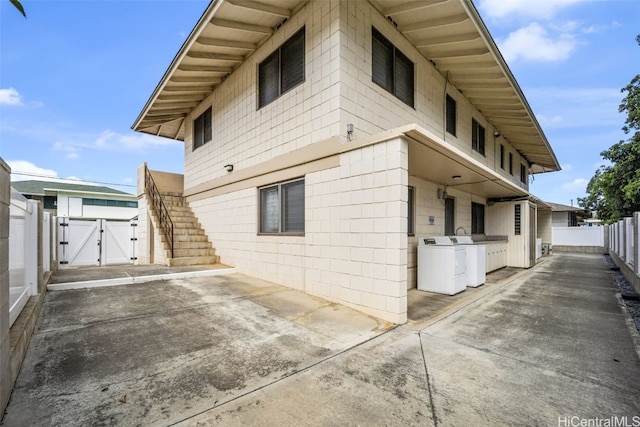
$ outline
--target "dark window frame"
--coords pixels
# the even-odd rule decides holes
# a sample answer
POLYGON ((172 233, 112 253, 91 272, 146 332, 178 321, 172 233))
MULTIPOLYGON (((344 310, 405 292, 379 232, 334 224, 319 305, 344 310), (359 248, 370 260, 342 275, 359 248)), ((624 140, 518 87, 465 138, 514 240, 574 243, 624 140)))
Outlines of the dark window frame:
POLYGON ((456 207, 455 198, 447 196, 445 199, 445 209, 444 234, 448 236, 455 235, 455 211, 456 207))
POLYGON ((472 118, 472 149, 477 152, 485 156, 486 138, 486 131, 484 127, 474 118, 472 118))
POLYGON ((472 202, 471 211, 471 234, 484 234, 485 230, 485 205, 480 203, 472 202))
POLYGON ((378 30, 372 26, 372 81, 412 108, 414 108, 415 102, 415 64, 378 30))
POLYGON ((448 94, 447 93, 445 104, 445 122, 446 132, 454 136, 458 135, 457 134, 457 104, 455 99, 448 94))
POLYGON ((258 188, 258 235, 287 235, 300 236, 305 234, 305 178, 303 177, 267 185, 258 188), (302 217, 298 218, 289 219, 291 211, 287 211, 287 203, 291 202, 287 197, 288 191, 298 187, 296 186, 301 185, 301 203, 294 207, 302 217), (266 199, 265 195, 274 194, 274 190, 277 198, 275 202, 278 206, 272 207, 271 213, 277 215, 275 228, 268 229, 270 224, 273 228, 274 219, 265 217, 268 213, 264 206, 265 202, 269 203, 274 201, 266 199))
POLYGON ((526 178, 527 176, 526 169, 525 165, 521 163, 520 166, 520 179, 522 183, 526 183, 526 178))
POLYGON ((411 186, 408 186, 408 203, 407 234, 412 236, 415 235, 415 187, 411 186))
POLYGON ((513 175, 513 153, 509 153, 509 174, 512 175, 513 175))
POLYGON ((192 151, 204 145, 212 140, 212 107, 210 106, 193 121, 193 145, 192 151))
POLYGON ((306 44, 306 40, 305 27, 303 26, 273 52, 258 64, 257 79, 257 108, 260 109, 271 103, 286 93, 305 82, 306 78, 305 48, 306 44))
POLYGON ((505 168, 505 148, 503 144, 501 144, 500 147, 500 167, 503 171, 505 168))
POLYGON ((521 204, 515 204, 514 207, 514 234, 517 235, 521 235, 522 211, 521 204))

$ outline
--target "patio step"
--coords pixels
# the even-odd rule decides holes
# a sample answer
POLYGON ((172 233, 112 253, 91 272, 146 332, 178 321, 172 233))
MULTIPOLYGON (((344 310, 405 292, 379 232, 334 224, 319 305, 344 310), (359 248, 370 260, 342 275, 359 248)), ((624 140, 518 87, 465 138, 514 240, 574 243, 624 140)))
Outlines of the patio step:
POLYGON ((180 266, 203 265, 214 264, 219 263, 219 256, 198 256, 196 257, 168 258, 168 266, 180 266))

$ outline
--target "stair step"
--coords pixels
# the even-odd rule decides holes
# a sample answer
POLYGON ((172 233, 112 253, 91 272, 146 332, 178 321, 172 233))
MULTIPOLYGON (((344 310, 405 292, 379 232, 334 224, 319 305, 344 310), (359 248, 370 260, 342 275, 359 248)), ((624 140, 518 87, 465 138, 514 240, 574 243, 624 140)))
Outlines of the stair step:
POLYGON ((191 257, 204 256, 215 256, 215 249, 209 248, 211 249, 180 249, 174 247, 173 256, 175 258, 191 257))
POLYGON ((212 247, 211 243, 207 241, 197 241, 193 242, 187 241, 174 241, 174 251, 180 249, 178 250, 197 249, 211 249, 212 247))
POLYGON ((204 265, 215 264, 219 262, 219 256, 203 256, 201 257, 193 257, 171 258, 168 259, 168 266, 183 266, 200 265, 204 265))

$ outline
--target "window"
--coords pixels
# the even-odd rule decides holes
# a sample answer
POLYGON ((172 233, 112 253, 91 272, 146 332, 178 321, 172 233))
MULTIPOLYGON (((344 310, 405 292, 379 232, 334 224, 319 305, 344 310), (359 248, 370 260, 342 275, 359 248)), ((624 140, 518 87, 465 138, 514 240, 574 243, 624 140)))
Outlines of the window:
POLYGON ((373 82, 379 85, 408 105, 414 107, 414 64, 376 29, 372 27, 372 78, 373 82))
POLYGON ((513 175, 513 154, 511 153, 509 153, 509 174, 512 175, 513 175))
POLYGON ((304 233, 305 219, 304 213, 305 209, 304 198, 305 200, 304 179, 299 179, 259 188, 259 196, 260 200, 259 211, 259 232, 266 234, 277 234, 281 233, 290 234, 299 234, 304 233))
POLYGON ((451 96, 447 95, 446 98, 446 131, 451 134, 455 136, 456 134, 456 102, 451 96))
POLYGON ((258 68, 258 109, 270 103, 305 80, 305 28, 303 27, 260 64, 258 68))
POLYGON ((520 179, 522 183, 526 183, 526 178, 527 174, 526 172, 526 168, 524 164, 521 164, 520 167, 520 179))
POLYGON ((455 235, 455 199, 451 197, 447 197, 445 200, 445 235, 455 235))
POLYGON ((514 208, 514 223, 515 221, 514 228, 514 234, 516 235, 520 235, 521 233, 521 206, 520 204, 516 204, 514 208))
POLYGON ((505 166, 505 152, 504 145, 501 144, 500 147, 500 168, 504 170, 505 166))
POLYGON ((194 120, 193 127, 193 150, 203 145, 208 142, 212 140, 212 108, 210 107, 194 120))
POLYGON ((472 215, 471 234, 480 234, 484 233, 485 213, 485 205, 483 204, 472 202, 472 215))
POLYGON ((415 220, 414 211, 415 204, 414 197, 415 192, 414 187, 408 186, 408 221, 407 230, 409 235, 413 235, 415 232, 414 224, 415 220))
POLYGON ((481 125, 474 119, 472 119, 472 148, 476 151, 485 156, 485 128, 481 125))
POLYGON ((138 208, 138 201, 113 200, 107 199, 82 198, 82 204, 86 206, 104 206, 115 207, 138 208))

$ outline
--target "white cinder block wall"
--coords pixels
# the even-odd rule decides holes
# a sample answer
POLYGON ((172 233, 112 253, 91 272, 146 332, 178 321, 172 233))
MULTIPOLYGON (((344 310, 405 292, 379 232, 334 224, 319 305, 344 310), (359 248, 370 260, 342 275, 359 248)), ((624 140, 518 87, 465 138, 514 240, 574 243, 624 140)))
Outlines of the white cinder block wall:
MULTIPOLYGON (((353 122, 357 139, 411 123, 417 123, 524 188, 519 176, 520 156, 506 141, 494 142, 492 125, 449 83, 446 90, 458 103, 458 137, 443 133, 445 78, 382 16, 366 2, 312 1, 287 22, 186 119, 185 144, 185 190, 227 175, 223 165, 233 164, 236 172, 339 134, 346 145, 346 125, 353 122), (258 64, 304 25, 306 29, 306 81, 263 108, 257 110, 256 87, 258 64), (378 29, 415 63, 415 108, 411 108, 371 81, 371 25, 378 29), (214 137, 212 141, 192 151, 192 120, 212 105, 214 137), (485 157, 471 149, 471 117, 483 123, 487 133, 485 157), (510 151, 514 154, 514 176, 500 169, 498 155, 500 143, 505 144, 505 162, 510 151)), ((414 178, 409 182, 407 140, 397 139, 341 154, 339 167, 309 173, 305 175, 306 209, 305 236, 257 236, 258 193, 255 187, 230 192, 199 200, 192 196, 190 204, 224 263, 236 266, 245 273, 333 299, 394 322, 406 321, 406 288, 415 286, 415 237, 407 238, 407 185, 416 185, 416 236, 444 233, 444 209, 434 184, 414 178), (435 226, 428 226, 428 218, 435 215, 435 226)), ((456 227, 462 226, 470 233, 471 201, 485 202, 450 188, 447 192, 456 198, 456 227)))
POLYGON ((313 1, 308 3, 279 29, 276 33, 222 83, 185 121, 185 178, 184 185, 186 189, 207 181, 226 175, 224 165, 233 163, 235 170, 241 170, 315 142, 340 134, 339 88, 340 64, 339 60, 338 1, 313 1), (257 110, 257 65, 299 30, 305 25, 305 82, 294 88, 266 106, 257 110), (192 121, 212 105, 213 140, 196 150, 192 151, 192 121))
POLYGON ((409 124, 415 123, 441 137, 445 141, 473 157, 478 162, 494 170, 510 181, 527 189, 529 184, 520 182, 520 163, 527 163, 510 144, 502 138, 494 139, 495 129, 484 117, 451 83, 447 83, 447 93, 457 101, 457 136, 445 133, 444 125, 445 77, 408 42, 385 17, 381 15, 366 1, 340 2, 340 68, 340 106, 343 111, 339 134, 345 136, 347 123, 353 123, 355 130, 355 139, 409 124), (415 94, 413 109, 371 80, 372 54, 371 26, 376 28, 415 64, 414 82, 415 94), (486 147, 484 156, 471 149, 471 125, 473 117, 486 128, 486 147), (500 144, 505 145, 505 170, 500 168, 500 144), (514 155, 513 175, 508 174, 508 156, 510 152, 514 155))

